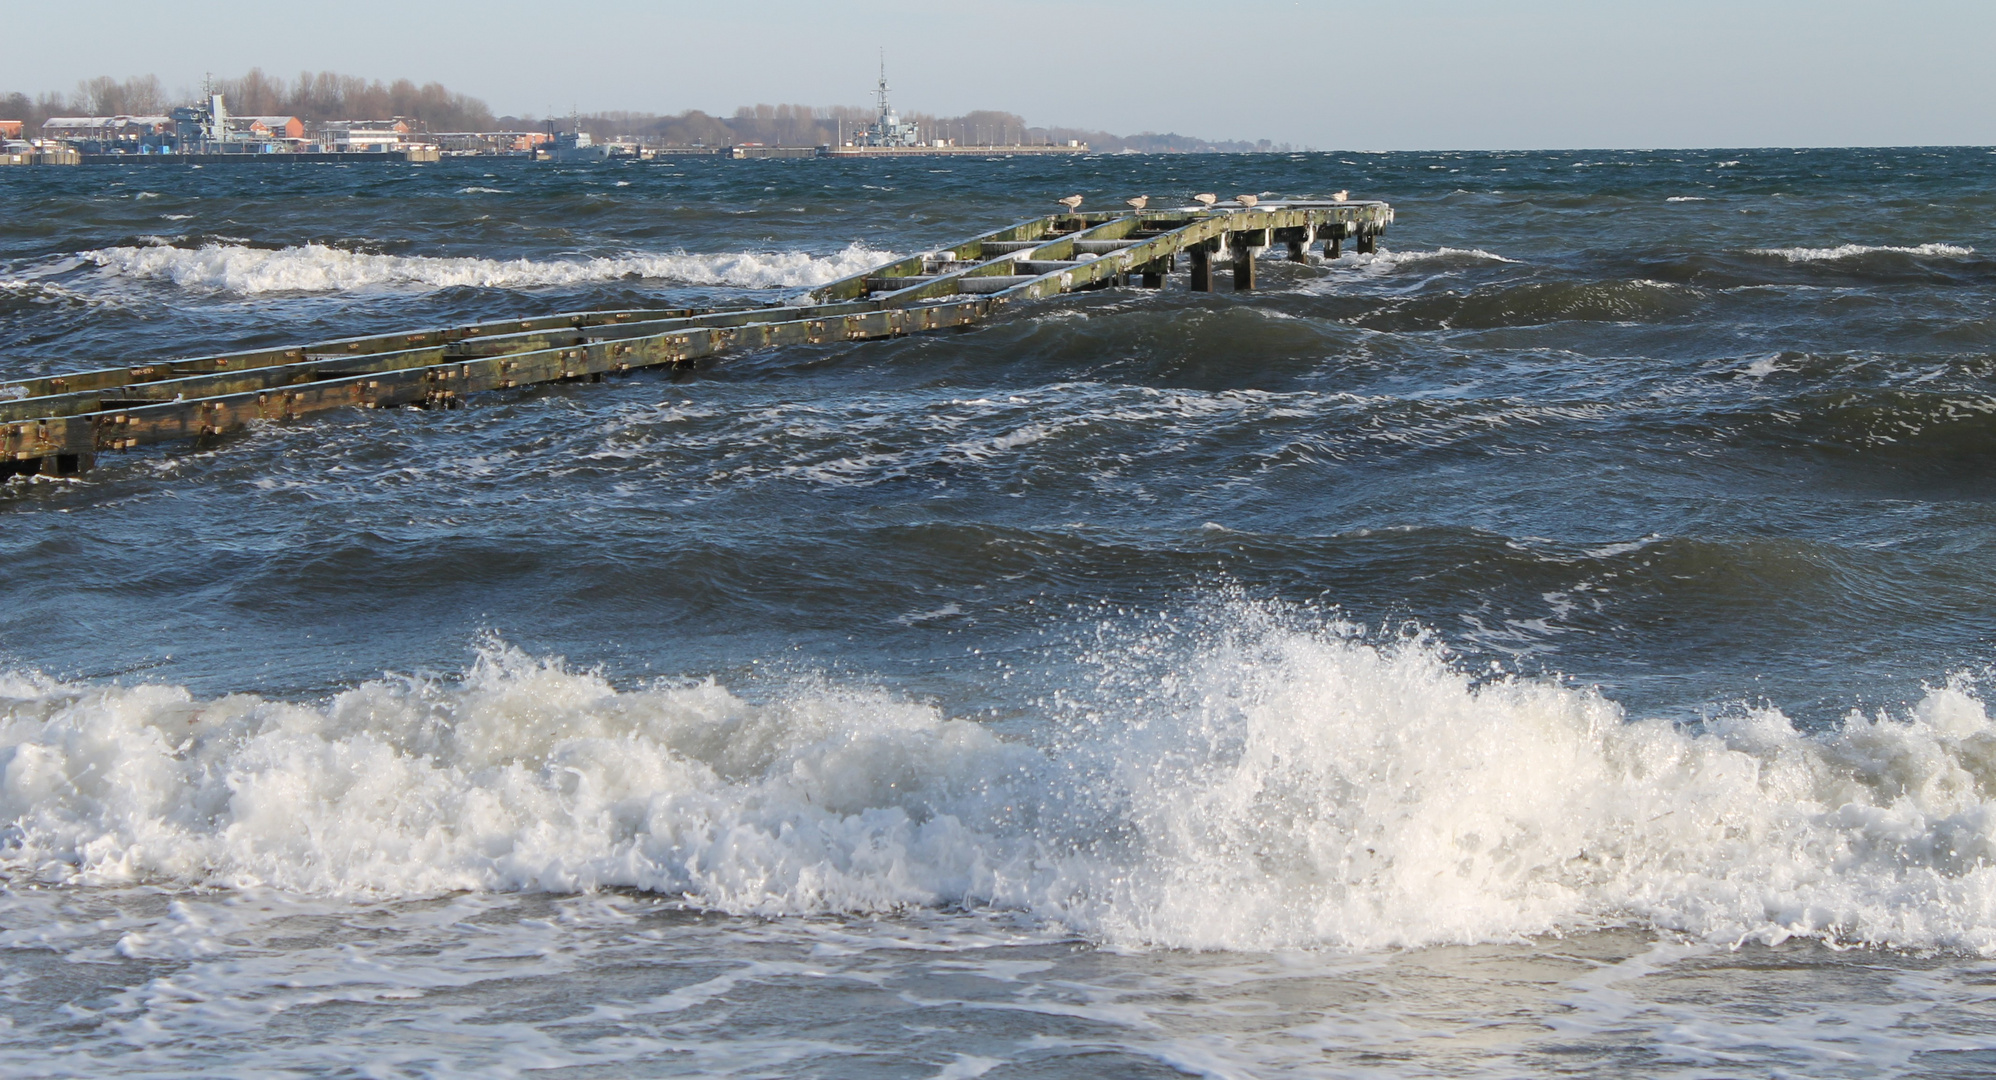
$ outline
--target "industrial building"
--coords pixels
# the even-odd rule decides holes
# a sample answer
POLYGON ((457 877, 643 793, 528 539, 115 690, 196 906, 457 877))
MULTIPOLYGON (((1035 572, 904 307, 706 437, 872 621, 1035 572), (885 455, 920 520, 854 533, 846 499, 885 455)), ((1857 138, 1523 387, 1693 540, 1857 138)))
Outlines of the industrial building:
POLYGON ((353 153, 374 153, 400 150, 405 148, 412 127, 400 118, 391 120, 353 120, 329 121, 320 125, 319 138, 324 147, 332 152, 353 153))
POLYGON ((176 125, 173 117, 164 115, 120 115, 101 117, 51 117, 42 124, 41 134, 44 139, 65 142, 83 153, 171 153, 176 145, 176 125))

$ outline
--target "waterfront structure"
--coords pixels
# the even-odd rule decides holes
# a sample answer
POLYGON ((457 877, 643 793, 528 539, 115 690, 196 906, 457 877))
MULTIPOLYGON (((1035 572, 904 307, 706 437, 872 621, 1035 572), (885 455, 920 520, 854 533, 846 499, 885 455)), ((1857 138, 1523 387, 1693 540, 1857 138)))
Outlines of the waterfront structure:
POLYGON ((0 474, 81 473, 100 453, 174 441, 208 441, 253 423, 287 421, 338 407, 454 406, 470 394, 556 381, 599 380, 638 368, 690 364, 732 350, 891 337, 974 324, 998 315, 1011 305, 1072 291, 1126 285, 1162 288, 1180 256, 1189 259, 1188 288, 1212 291, 1215 261, 1231 261, 1234 290, 1254 289, 1256 256, 1265 249, 1284 244, 1291 260, 1308 260, 1308 247, 1321 241, 1325 258, 1338 258, 1347 239, 1369 252, 1394 215, 1385 202, 1269 202, 1253 207, 1198 207, 1059 213, 1019 222, 930 253, 898 259, 811 290, 791 305, 728 309, 586 312, 384 335, 0 382, 0 474))
POLYGON ((170 153, 176 142, 174 117, 166 115, 119 115, 82 117, 51 117, 41 125, 42 138, 67 143, 84 153, 170 153))
MULTIPOLYGON (((816 155, 826 157, 878 157, 959 155, 982 156, 1003 156, 1021 154, 1084 154, 1090 151, 1086 144, 1073 140, 1062 144, 960 145, 953 140, 938 138, 922 139, 919 123, 902 121, 889 102, 889 87, 885 77, 883 52, 879 79, 874 93, 877 100, 877 115, 874 123, 849 140, 841 136, 838 146, 819 146, 816 155)), ((740 157, 802 156, 787 154, 735 154, 740 157)))
POLYGON ((230 117, 231 130, 245 134, 253 139, 266 140, 278 140, 295 143, 304 143, 306 135, 306 125, 300 118, 293 116, 262 115, 230 117))
MULTIPOLYGON (((301 117, 286 115, 231 115, 221 94, 210 93, 204 102, 175 108, 169 115, 57 116, 45 121, 34 144, 20 141, 22 125, 20 121, 0 121, 0 143, 8 158, 0 163, 104 163, 158 161, 205 162, 247 160, 305 161, 360 154, 380 160, 438 161, 440 148, 422 136, 414 136, 406 119, 330 121, 313 131, 301 117)), ((543 138, 529 133, 506 133, 516 147, 522 140, 543 138)))
POLYGON ((747 143, 731 146, 726 155, 735 160, 752 159, 785 159, 808 158, 819 156, 821 148, 786 146, 768 146, 758 143, 747 143))
POLYGON ((333 152, 352 153, 378 153, 403 149, 411 128, 407 121, 397 118, 388 120, 346 120, 325 122, 320 128, 320 141, 333 152))
POLYGON ((437 146, 443 156, 527 157, 553 140, 553 136, 548 132, 499 131, 495 132, 429 132, 426 137, 437 146))
POLYGON ((76 165, 81 163, 81 154, 72 146, 53 140, 34 140, 0 139, 0 166, 53 165, 76 165))

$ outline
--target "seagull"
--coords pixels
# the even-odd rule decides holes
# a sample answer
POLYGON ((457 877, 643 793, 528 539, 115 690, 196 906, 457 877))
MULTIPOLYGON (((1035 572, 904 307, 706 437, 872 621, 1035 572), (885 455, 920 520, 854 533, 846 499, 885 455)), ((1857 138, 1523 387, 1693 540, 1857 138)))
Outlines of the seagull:
POLYGON ((1146 207, 1149 200, 1147 195, 1143 195, 1126 200, 1127 205, 1131 206, 1135 211, 1141 211, 1146 207))
POLYGON ((1065 206, 1071 211, 1077 210, 1083 201, 1083 195, 1073 195, 1057 200, 1060 204, 1065 206))
POLYGON ((1347 190, 1341 190, 1331 195, 1331 201, 1341 203, 1348 200, 1349 194, 1347 190))
POLYGON ((1235 196, 1235 201, 1243 207, 1254 207, 1259 201, 1257 195, 1247 194, 1244 194, 1235 196))
POLYGON ((1205 208, 1210 209, 1217 200, 1217 195, 1210 193, 1203 193, 1192 196, 1193 200, 1205 208))

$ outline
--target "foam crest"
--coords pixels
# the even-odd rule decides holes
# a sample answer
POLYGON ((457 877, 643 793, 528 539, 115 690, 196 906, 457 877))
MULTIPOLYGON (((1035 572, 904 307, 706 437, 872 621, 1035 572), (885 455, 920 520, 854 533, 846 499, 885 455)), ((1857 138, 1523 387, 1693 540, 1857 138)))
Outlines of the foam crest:
POLYGON ((981 727, 877 694, 824 689, 758 708, 709 683, 618 693, 596 676, 497 649, 453 685, 410 679, 366 684, 315 708, 238 695, 202 702, 175 687, 83 688, 16 677, 0 689, 0 818, 14 823, 1 843, 10 871, 91 884, 173 879, 338 894, 424 895, 466 889, 573 891, 618 884, 693 897, 726 911, 878 909, 943 901, 972 891, 966 874, 986 847, 943 809, 986 817, 978 793, 998 789, 1023 748, 1002 745, 981 727))
POLYGON ((1996 733, 1980 702, 1958 686, 1934 690, 1903 720, 1853 716, 1831 734, 1805 737, 1775 710, 1748 711, 1696 734, 1659 721, 1634 721, 1598 693, 1515 679, 1477 685, 1430 644, 1380 648, 1318 635, 1274 631, 1210 651, 1185 697, 1193 718, 1154 744, 1165 761, 1172 741, 1192 746, 1175 768, 1139 773, 1135 820, 1147 838, 1141 902, 1115 905, 1109 914, 1119 934, 1196 946, 1329 943, 1356 947, 1502 939, 1511 935, 1637 921, 1717 940, 1780 940, 1795 934, 1895 944, 1996 948, 1996 883, 1990 798, 1996 790, 1996 733))
POLYGON ((471 257, 405 256, 354 252, 319 244, 267 249, 231 243, 210 243, 197 248, 116 246, 82 253, 82 258, 110 277, 170 283, 191 290, 249 295, 284 292, 329 293, 390 289, 493 288, 532 288, 639 279, 754 288, 814 287, 895 257, 854 244, 829 257, 799 252, 746 252, 721 254, 647 253, 570 260, 494 259, 471 257))
POLYGON ((1943 243, 1927 243, 1914 246, 1874 246, 1847 244, 1831 247, 1751 248, 1751 254, 1779 257, 1792 262, 1833 261, 1880 253, 1893 253, 1923 258, 1962 257, 1974 254, 1975 248, 1943 243))
POLYGON ((321 895, 429 896, 452 891, 643 889, 736 913, 880 912, 935 905, 999 906, 1114 942, 1231 949, 1320 946, 1354 949, 1492 939, 1637 922, 1720 942, 1808 935, 1838 941, 1996 951, 1996 724, 1965 685, 1939 687, 1899 718, 1852 716, 1829 733, 1803 735, 1775 710, 1744 711, 1697 731, 1630 717, 1600 694, 1546 681, 1474 678, 1430 640, 1370 641, 1347 628, 1237 604, 1221 617, 1134 635, 1097 656, 1100 687, 1067 689, 1022 739, 874 689, 807 682, 757 703, 709 681, 618 690, 598 675, 494 646, 460 678, 371 681, 318 706, 233 695, 205 701, 171 686, 82 686, 18 674, 0 679, 0 871, 14 879, 106 884, 155 881, 260 886, 321 895))
POLYGON ((1370 254, 1346 255, 1355 265, 1370 270, 1378 271, 1391 270, 1403 266, 1438 263, 1460 265, 1472 265, 1492 263, 1511 264, 1519 261, 1480 249, 1461 249, 1444 246, 1430 251, 1400 251, 1386 250, 1370 254))

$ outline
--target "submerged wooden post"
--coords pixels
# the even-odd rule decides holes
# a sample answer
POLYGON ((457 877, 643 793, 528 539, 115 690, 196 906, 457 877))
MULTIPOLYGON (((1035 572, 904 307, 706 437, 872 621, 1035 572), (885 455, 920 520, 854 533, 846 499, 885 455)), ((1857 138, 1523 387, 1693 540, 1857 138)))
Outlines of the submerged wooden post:
POLYGON ((1178 252, 1192 256, 1191 290, 1212 293, 1215 257, 1232 258, 1235 290, 1255 289, 1255 253, 1281 242, 1295 259, 1321 238, 1335 259, 1345 238, 1357 238, 1361 251, 1376 252, 1379 234, 1393 223, 1392 209, 1384 203, 1335 201, 1248 205, 1221 211, 1207 204, 1143 216, 1103 213, 1047 215, 1016 223, 929 253, 899 257, 820 286, 791 303, 709 308, 648 308, 563 313, 317 342, 0 381, 0 481, 16 475, 77 475, 89 470, 101 454, 183 440, 205 445, 258 422, 288 422, 336 408, 457 407, 470 395, 554 382, 601 379, 645 368, 686 366, 730 351, 888 338, 977 324, 1018 303, 1133 281, 1156 289, 1175 271, 1178 252))
POLYGON ((1234 291, 1249 291, 1255 289, 1255 267, 1254 248, 1242 238, 1236 238, 1234 254, 1233 285, 1234 291))
POLYGON ((1327 260, 1338 260, 1342 254, 1342 235, 1338 233, 1333 233, 1330 238, 1325 241, 1324 256, 1327 260))
POLYGON ((1301 240, 1289 240, 1287 244, 1289 256, 1289 261, 1303 263, 1309 262, 1305 242, 1301 240))

